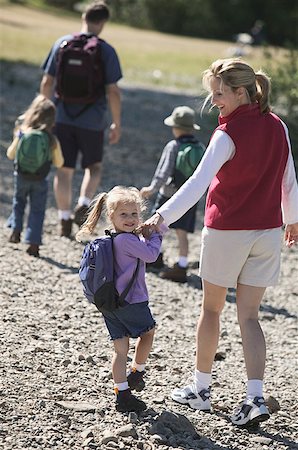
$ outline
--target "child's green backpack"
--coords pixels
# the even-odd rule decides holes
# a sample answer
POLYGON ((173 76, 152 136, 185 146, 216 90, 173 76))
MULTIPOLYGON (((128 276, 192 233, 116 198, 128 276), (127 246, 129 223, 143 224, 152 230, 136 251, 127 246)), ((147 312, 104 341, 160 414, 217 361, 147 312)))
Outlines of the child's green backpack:
POLYGON ((188 178, 192 175, 202 158, 204 154, 205 150, 205 146, 200 142, 194 143, 184 143, 180 145, 176 159, 173 181, 176 187, 180 188, 188 178))
POLYGON ((41 180, 47 176, 51 167, 51 157, 52 159, 50 144, 50 138, 47 132, 36 130, 32 130, 21 136, 17 146, 16 155, 16 167, 18 172, 28 179, 35 180, 41 180))

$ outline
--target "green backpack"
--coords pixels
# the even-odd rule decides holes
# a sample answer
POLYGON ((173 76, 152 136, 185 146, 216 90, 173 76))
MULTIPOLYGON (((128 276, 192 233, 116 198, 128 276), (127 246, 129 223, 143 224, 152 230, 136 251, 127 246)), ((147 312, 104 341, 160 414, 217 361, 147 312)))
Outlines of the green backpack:
POLYGON ((47 132, 36 130, 31 130, 31 131, 22 135, 18 143, 16 153, 16 165, 18 173, 20 173, 28 179, 37 180, 41 180, 47 176, 51 167, 51 157, 52 159, 50 144, 50 138, 47 132))
POLYGON ((176 159, 174 174, 173 179, 174 183, 177 188, 180 188, 188 178, 192 175, 202 158, 204 154, 205 150, 205 146, 199 142, 194 143, 184 143, 180 145, 176 159))

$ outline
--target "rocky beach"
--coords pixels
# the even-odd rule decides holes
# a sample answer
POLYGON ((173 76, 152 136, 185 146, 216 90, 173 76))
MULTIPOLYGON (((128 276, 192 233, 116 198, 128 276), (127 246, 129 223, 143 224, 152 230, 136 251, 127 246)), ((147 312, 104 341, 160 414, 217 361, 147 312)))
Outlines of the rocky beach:
MULTIPOLYGON (((222 316, 220 340, 213 371, 212 397, 213 413, 199 412, 175 403, 170 398, 171 390, 191 379, 194 365, 196 324, 202 300, 201 284, 197 272, 203 216, 203 201, 198 211, 197 229, 190 239, 190 266, 186 285, 160 279, 156 273, 146 273, 152 311, 158 324, 154 345, 147 364, 145 390, 138 394, 147 404, 147 410, 139 414, 123 414, 115 411, 111 367, 112 347, 100 313, 84 299, 78 275, 78 269, 83 246, 75 241, 58 237, 56 212, 51 183, 44 229, 44 240, 39 259, 25 254, 26 244, 8 244, 9 231, 5 224, 11 208, 13 188, 13 165, 6 157, 6 150, 11 138, 15 118, 26 108, 38 90, 40 75, 35 67, 3 64, 1 85, 0 230, 1 247, 0 308, 0 450, 38 449, 81 450, 90 449, 113 450, 275 450, 298 449, 297 394, 297 344, 298 248, 288 249, 283 245, 280 284, 267 290, 260 311, 260 319, 267 342, 267 365, 265 377, 265 395, 271 414, 270 419, 258 428, 248 430, 234 427, 229 421, 229 415, 245 394, 245 373, 240 334, 236 315, 235 292, 230 289, 222 316)), ((103 171, 102 190, 107 190, 117 184, 133 185, 139 188, 149 183, 164 144, 170 137, 170 130, 163 125, 163 120, 175 106, 185 104, 199 111, 201 101, 195 93, 167 92, 123 85, 123 129, 121 141, 117 146, 106 146, 103 171)), ((177 242, 172 231, 163 239, 166 264, 174 264, 177 253, 177 242)), ((207 143, 211 130, 202 118, 202 139, 207 143)), ((74 201, 77 195, 82 172, 79 168, 74 185, 74 201)), ((106 224, 102 221, 97 231, 101 233, 106 224)), ((132 339, 130 356, 134 352, 132 339)))

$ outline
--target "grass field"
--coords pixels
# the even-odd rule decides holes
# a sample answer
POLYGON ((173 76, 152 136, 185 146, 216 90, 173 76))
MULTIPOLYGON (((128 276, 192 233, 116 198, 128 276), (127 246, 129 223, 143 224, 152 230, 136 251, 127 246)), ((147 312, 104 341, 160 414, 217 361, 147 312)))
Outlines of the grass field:
MULTIPOLYGON (((155 85, 161 88, 176 88, 186 90, 198 90, 202 73, 214 59, 226 57, 229 48, 235 44, 231 42, 223 42, 219 41, 175 36, 151 31, 146 31, 109 23, 103 31, 102 36, 117 49, 124 72, 124 81, 130 84, 139 84, 149 86, 155 85)), ((40 9, 13 4, 0 0, 1 12, 0 24, 1 28, 1 38, 0 59, 34 64, 40 66, 53 42, 61 35, 74 32, 80 29, 80 20, 78 16, 52 10, 48 12, 40 9)), ((256 69, 262 66, 263 58, 262 49, 253 49, 253 53, 246 58, 256 69)))

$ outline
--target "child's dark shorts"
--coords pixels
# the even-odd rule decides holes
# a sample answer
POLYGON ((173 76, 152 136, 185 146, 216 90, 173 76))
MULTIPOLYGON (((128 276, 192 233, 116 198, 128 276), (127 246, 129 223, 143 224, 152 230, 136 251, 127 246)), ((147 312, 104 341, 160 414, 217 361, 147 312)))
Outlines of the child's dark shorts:
POLYGON ((108 330, 110 335, 111 340, 114 340, 122 338, 126 336, 136 338, 151 330, 155 327, 156 323, 152 315, 147 301, 134 304, 129 304, 112 312, 106 312, 102 313, 108 330))
MULTIPOLYGON (((185 231, 189 233, 193 233, 195 228, 196 216, 197 204, 195 204, 191 209, 187 211, 184 215, 175 222, 170 225, 169 227, 175 229, 180 229, 185 231)), ((159 193, 158 194, 152 211, 153 215, 159 207, 160 208, 169 198, 166 197, 159 193)))
POLYGON ((102 161, 103 157, 103 150, 104 132, 100 131, 80 128, 67 124, 57 123, 55 126, 55 133, 60 143, 64 159, 64 167, 75 168, 79 154, 80 152, 82 156, 81 163, 81 167, 84 169, 94 164, 102 161))

